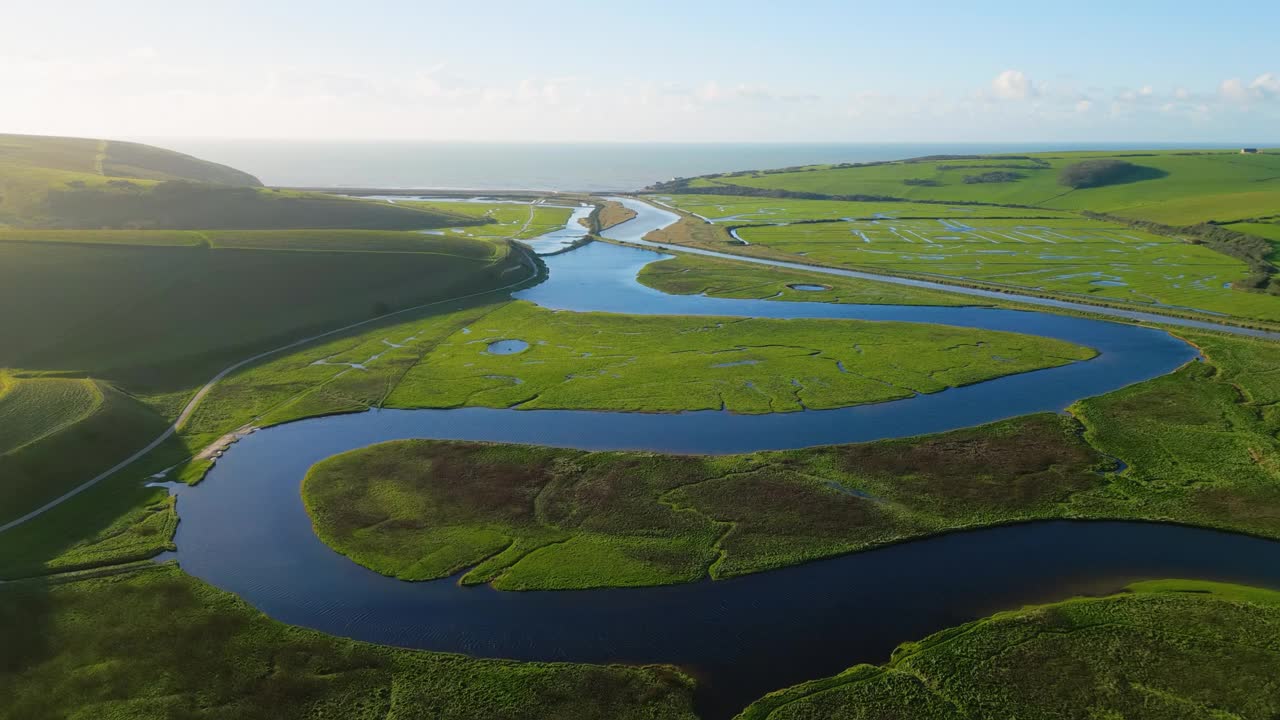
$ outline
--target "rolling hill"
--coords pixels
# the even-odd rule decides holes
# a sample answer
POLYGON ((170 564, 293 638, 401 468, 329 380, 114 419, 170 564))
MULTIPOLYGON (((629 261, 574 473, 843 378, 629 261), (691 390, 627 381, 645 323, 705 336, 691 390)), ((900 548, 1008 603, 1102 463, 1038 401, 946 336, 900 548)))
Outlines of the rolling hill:
POLYGON ((242 229, 335 228, 413 230, 476 224, 484 221, 434 210, 375 203, 319 193, 264 189, 260 181, 248 173, 187 155, 142 144, 108 140, 0 134, 0 227, 103 229, 242 229))

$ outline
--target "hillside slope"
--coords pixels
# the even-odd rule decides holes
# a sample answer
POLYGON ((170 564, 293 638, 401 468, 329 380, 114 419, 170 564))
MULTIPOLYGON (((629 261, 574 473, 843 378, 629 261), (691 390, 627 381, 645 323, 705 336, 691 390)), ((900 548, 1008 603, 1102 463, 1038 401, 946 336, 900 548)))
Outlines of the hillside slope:
POLYGON ((211 229, 344 228, 395 230, 423 229, 480 224, 485 221, 430 209, 397 206, 317 193, 268 190, 251 174, 175 152, 137 143, 93 139, 11 135, 0 135, 0 225, 26 228, 211 229))
POLYGON ((684 180, 690 190, 752 193, 797 193, 818 196, 864 196, 942 202, 1009 204, 1067 210, 1090 210, 1176 225, 1211 221, 1226 222, 1280 214, 1280 154, 1243 155, 1227 150, 1196 151, 1035 153, 1026 155, 948 156, 856 165, 830 165, 730 173, 684 180), (1074 188, 1063 183, 1063 172, 1072 165, 1091 160, 1112 160, 1129 164, 1133 171, 1102 186, 1074 188))

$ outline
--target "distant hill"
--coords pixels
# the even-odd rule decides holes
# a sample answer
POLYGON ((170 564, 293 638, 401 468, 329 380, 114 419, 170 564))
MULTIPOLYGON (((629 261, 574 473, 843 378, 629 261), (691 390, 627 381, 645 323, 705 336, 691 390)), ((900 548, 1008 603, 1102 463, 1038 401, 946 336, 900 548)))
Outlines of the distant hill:
POLYGON ((245 172, 173 151, 138 143, 95 139, 0 134, 0 165, 33 167, 77 173, 87 173, 99 176, 156 180, 180 180, 236 186, 261 187, 261 181, 245 172))
POLYGON ((1086 210, 1179 226, 1207 222, 1229 223, 1280 215, 1280 152, 1244 154, 1226 149, 1135 152, 1058 152, 1009 155, 935 156, 887 162, 811 166, 726 173, 661 183, 651 188, 656 191, 820 199, 908 200, 930 202, 999 204, 1075 211, 1086 210))
POLYGON ((256 177, 236 169, 172 151, 137 143, 95 139, 0 134, 0 226, 23 228, 138 229, 302 229, 307 228, 412 230, 477 224, 482 221, 442 212, 338 197, 321 193, 268 190, 256 177))

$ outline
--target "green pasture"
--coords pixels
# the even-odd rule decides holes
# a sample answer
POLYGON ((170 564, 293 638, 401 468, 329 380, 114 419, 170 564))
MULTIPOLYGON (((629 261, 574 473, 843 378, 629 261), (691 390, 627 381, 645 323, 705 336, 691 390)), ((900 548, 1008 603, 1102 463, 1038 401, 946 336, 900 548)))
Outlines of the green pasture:
POLYGON ((274 622, 236 597, 183 574, 175 565, 137 567, 119 574, 62 583, 26 582, 0 588, 0 698, 0 718, 7 720, 52 720, 56 718, 123 718, 149 720, 180 718, 406 720, 419 718, 569 720, 696 720, 691 708, 693 681, 674 668, 505 661, 391 648, 347 640, 274 622))
POLYGON ((1028 156, 986 156, 975 159, 901 161, 852 167, 814 166, 793 171, 757 171, 699 178, 689 185, 693 188, 739 187, 845 196, 860 195, 921 200, 1023 205, 1065 210, 1086 210, 1115 213, 1174 225, 1208 221, 1231 221, 1276 214, 1280 209, 1280 153, 1244 155, 1228 150, 1197 151, 1034 153, 1028 156), (1060 185, 1059 174, 1068 165, 1092 158, 1121 158, 1144 169, 1135 180, 1096 188, 1074 189, 1060 185), (1010 182, 965 182, 966 177, 998 169, 1021 176, 1010 182))
POLYGON ((1073 218, 1072 212, 1045 209, 970 205, 947 205, 942 203, 890 202, 859 202, 828 200, 809 200, 785 198, 765 198, 727 195, 655 194, 651 199, 719 224, 736 225, 759 223, 776 223, 809 220, 929 218, 985 219, 996 218, 1073 218))
POLYGON ((1005 612, 898 646, 887 665, 858 665, 834 677, 811 681, 769 694, 744 710, 736 720, 823 720, 836 717, 857 720, 900 718, 948 720, 955 717, 1135 719, 1196 718, 1270 718, 1280 712, 1280 699, 1268 689, 1280 666, 1280 593, 1246 586, 1179 580, 1136 583, 1124 593, 1100 598, 1081 598, 1005 612))
POLYGON ((86 481, 137 451, 164 431, 168 422, 144 403, 103 382, 83 381, 85 385, 79 388, 45 384, 50 382, 73 383, 77 381, 19 380, 15 388, 0 397, 0 427, 10 447, 0 457, 0 523, 16 518, 86 481), (34 383, 31 390, 23 389, 25 383, 34 383), (18 427, 9 427, 8 422, 18 423, 18 427))
POLYGON ((1181 239, 1155 235, 1115 224, 1089 220, 966 220, 941 218, 925 220, 876 220, 749 227, 736 231, 752 246, 803 257, 806 262, 897 272, 928 274, 1049 292, 1077 294, 1104 300, 1197 311, 1270 321, 1280 320, 1280 297, 1231 289, 1230 285, 1250 274, 1244 262, 1181 239))
POLYGON ((6 454, 49 435, 86 417, 102 404, 103 397, 96 385, 90 380, 70 378, 19 378, 0 372, 0 455, 6 454))
POLYGON ((468 405, 499 407, 665 411, 720 409, 748 413, 782 412, 837 407, 902 398, 1001 376, 1091 358, 1094 351, 1047 338, 922 324, 831 320, 782 320, 557 312, 519 301, 487 315, 466 331, 453 334, 407 373, 386 401, 396 407, 452 407, 468 405), (528 342, 528 350, 510 355, 493 354, 488 345, 506 339, 528 342))
POLYGON ((504 246, 481 241, 413 234, 291 233, 207 234, 216 246, 157 247, 91 242, 0 242, 0 306, 31 310, 0 317, 0 367, 70 370, 127 382, 148 392, 192 386, 207 379, 220 368, 261 349, 413 305, 504 285, 523 275, 505 272, 521 262, 504 246), (383 252, 339 252, 333 248, 373 247, 383 252), (264 249, 227 247, 236 243, 264 249))
POLYGON ((352 228, 407 230, 463 225, 477 221, 458 214, 372 203, 318 193, 264 189, 256 178, 241 171, 156 147, 117 141, 0 134, 0 226, 99 229, 169 228, 174 229, 352 228))

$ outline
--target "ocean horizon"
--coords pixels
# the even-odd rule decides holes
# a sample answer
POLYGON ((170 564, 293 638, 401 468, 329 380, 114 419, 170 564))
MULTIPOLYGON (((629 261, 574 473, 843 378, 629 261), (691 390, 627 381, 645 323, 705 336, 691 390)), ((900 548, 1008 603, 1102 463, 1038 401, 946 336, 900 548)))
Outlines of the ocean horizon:
POLYGON ((1141 150, 1238 147, 1219 143, 776 143, 517 143, 406 141, 321 141, 137 138, 143 141, 235 167, 255 175, 268 185, 298 187, 424 188, 464 190, 633 191, 663 180, 713 173, 827 163, 872 162, 942 154, 972 154, 1126 149, 1141 150))

